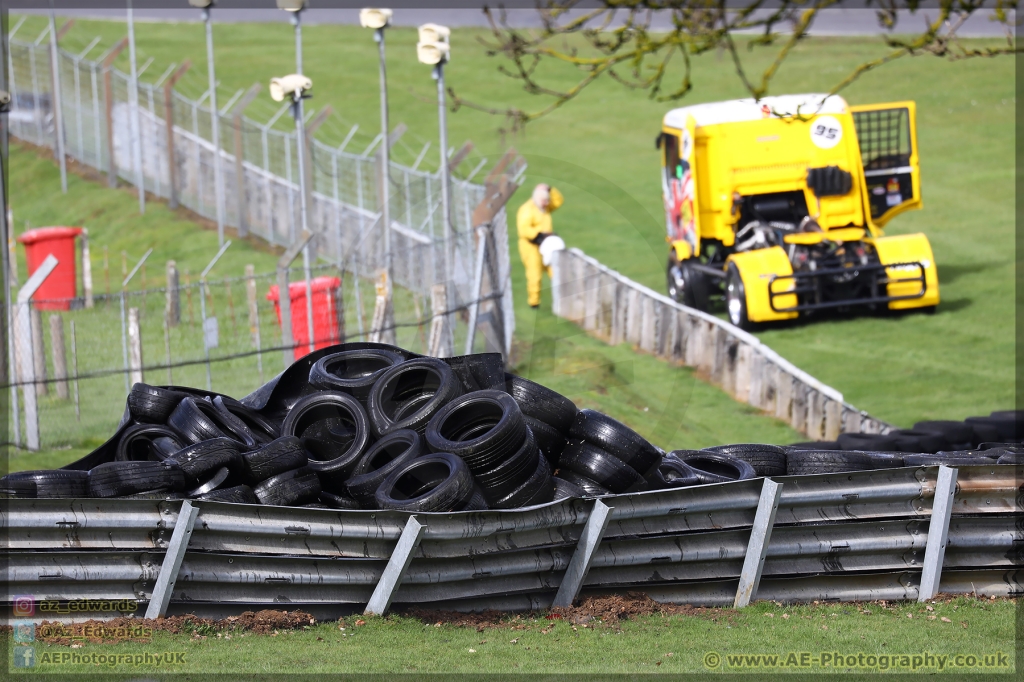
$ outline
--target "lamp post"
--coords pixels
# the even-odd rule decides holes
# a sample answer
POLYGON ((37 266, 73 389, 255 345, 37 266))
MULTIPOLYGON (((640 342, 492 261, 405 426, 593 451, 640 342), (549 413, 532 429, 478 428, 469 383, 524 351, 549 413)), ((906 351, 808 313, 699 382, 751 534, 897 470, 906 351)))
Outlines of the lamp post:
MULTIPOLYGON (((297 156, 299 167, 300 191, 300 215, 301 227, 304 232, 308 229, 307 218, 307 203, 305 169, 305 140, 304 115, 302 102, 303 96, 299 95, 293 103, 293 113, 296 117, 297 141, 297 156)), ((289 12, 295 29, 296 74, 301 76, 303 72, 303 58, 301 24, 301 13, 304 8, 305 0, 277 0, 278 8, 289 12)), ((302 250, 305 285, 309 346, 310 353, 315 349, 311 281, 311 255, 308 241, 302 250)), ((307 180, 312 182, 312 177, 307 180)))
POLYGON ((208 85, 210 93, 211 113, 211 130, 214 153, 213 163, 215 186, 215 206, 217 226, 218 242, 221 247, 224 243, 224 187, 221 163, 219 131, 219 111, 217 103, 213 40, 211 16, 210 8, 214 5, 213 0, 189 0, 189 5, 202 9, 202 16, 205 24, 207 57, 208 61, 208 85))
POLYGON ((131 140, 131 145, 139 203, 140 214, 145 214, 145 197, 144 174, 142 166, 141 131, 141 124, 138 100, 138 81, 136 47, 134 33, 133 10, 131 0, 127 0, 127 22, 129 45, 130 69, 129 98, 130 120, 129 129, 131 140))
MULTIPOLYGON (((454 252, 454 244, 450 213, 450 196, 446 115, 446 105, 444 79, 444 66, 450 57, 450 31, 447 27, 429 23, 419 27, 419 41, 417 45, 417 57, 420 62, 434 67, 432 74, 437 83, 440 155, 439 177, 441 188, 441 204, 444 245, 446 307, 448 311, 452 311, 454 307, 453 276, 454 252)), ((449 312, 446 328, 449 336, 453 335, 453 313, 449 312)), ((445 347, 452 348, 450 343, 445 347)))
POLYGON ((391 279, 392 258, 391 247, 390 200, 390 149, 385 50, 385 29, 390 23, 392 13, 391 9, 366 8, 360 11, 360 22, 363 27, 374 29, 374 38, 379 47, 380 109, 382 142, 381 200, 382 204, 381 215, 385 256, 385 268, 390 283, 391 279))
MULTIPOLYGON (((305 133, 302 101, 310 96, 308 92, 312 87, 312 80, 299 73, 279 78, 272 78, 269 91, 273 100, 280 102, 290 98, 292 111, 296 126, 300 195, 300 222, 301 234, 308 232, 308 209, 306 200, 305 133)), ((306 301, 308 341, 310 353, 315 349, 309 246, 307 241, 303 248, 303 260, 306 289, 306 301)), ((290 296, 290 291, 279 292, 279 296, 290 296)))

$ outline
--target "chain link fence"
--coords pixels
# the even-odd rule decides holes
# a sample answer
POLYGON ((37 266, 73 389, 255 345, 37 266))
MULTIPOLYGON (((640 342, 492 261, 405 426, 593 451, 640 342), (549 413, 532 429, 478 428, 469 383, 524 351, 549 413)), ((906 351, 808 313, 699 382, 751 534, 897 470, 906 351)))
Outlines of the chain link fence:
MULTIPOLYGON (((55 105, 61 103, 66 154, 109 175, 111 183, 138 181, 135 159, 140 157, 144 190, 214 221, 218 218, 215 171, 218 164, 223 178, 222 212, 224 224, 278 246, 288 246, 298 238, 300 201, 297 134, 273 128, 286 112, 283 108, 263 124, 243 115, 246 99, 236 92, 219 111, 220 147, 213 145, 209 91, 194 100, 173 89, 170 67, 154 83, 137 83, 137 119, 130 76, 110 65, 124 46, 123 40, 95 60, 57 49, 60 91, 55 98, 52 52, 41 37, 34 42, 9 40, 9 78, 12 95, 10 134, 36 145, 56 148, 55 105)), ((483 202, 492 203, 497 181, 517 183, 526 165, 517 163, 494 170, 486 186, 453 176, 450 181, 450 240, 445 239, 440 173, 418 169, 426 147, 410 167, 391 161, 386 176, 390 186, 390 253, 386 252, 380 188, 384 179, 379 136, 360 153, 347 149, 355 129, 336 147, 307 135, 308 220, 316 262, 313 274, 339 278, 338 326, 332 339, 370 339, 379 271, 390 267, 394 309, 388 320, 398 344, 427 354, 431 322, 436 315, 436 285, 446 284, 450 350, 461 352, 469 335, 468 321, 492 318, 488 347, 510 352, 514 323, 505 208, 490 212, 486 233, 474 228, 474 210, 483 202), (478 248, 483 235, 490 246, 484 253, 478 248), (489 273, 482 288, 480 272, 489 273)), ((92 309, 76 303, 66 312, 33 309, 38 405, 40 446, 46 449, 106 439, 120 418, 129 377, 126 343, 128 310, 138 309, 142 372, 146 382, 198 386, 241 397, 282 369, 281 332, 274 306, 265 296, 276 280, 273 274, 255 276, 251 284, 240 274, 208 284, 203 294, 197 281, 180 281, 181 322, 165 326, 166 290, 153 288, 96 296, 92 309), (217 318, 219 339, 206 361, 201 303, 207 304, 206 318, 217 318), (77 376, 64 393, 53 335, 63 328, 67 377, 77 376), (247 285, 257 290, 254 316, 247 285)), ((6 391, 18 386, 15 372, 8 372, 6 391)), ((11 434, 24 440, 24 422, 11 434)), ((18 409, 17 397, 12 395, 12 412, 18 409)))

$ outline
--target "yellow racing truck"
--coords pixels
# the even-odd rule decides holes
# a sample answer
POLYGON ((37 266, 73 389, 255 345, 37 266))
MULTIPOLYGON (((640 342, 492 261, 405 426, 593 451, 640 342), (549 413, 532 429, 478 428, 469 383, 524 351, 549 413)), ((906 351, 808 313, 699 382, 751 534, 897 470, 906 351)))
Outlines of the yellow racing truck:
POLYGON ((898 213, 921 207, 920 180, 913 101, 850 107, 842 97, 810 94, 700 104, 668 111, 656 143, 662 154, 662 184, 670 251, 667 269, 668 294, 679 302, 703 310, 722 299, 731 322, 741 327, 811 315, 820 311, 934 309, 939 301, 937 272, 930 244, 924 233, 884 237, 881 228, 898 213))

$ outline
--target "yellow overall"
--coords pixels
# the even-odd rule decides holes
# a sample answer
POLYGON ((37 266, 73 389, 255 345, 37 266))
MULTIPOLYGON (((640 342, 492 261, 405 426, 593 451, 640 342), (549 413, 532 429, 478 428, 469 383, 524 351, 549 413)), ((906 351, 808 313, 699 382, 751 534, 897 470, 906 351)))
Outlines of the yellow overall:
POLYGON ((544 266, 538 245, 532 241, 541 233, 553 233, 551 213, 561 205, 563 200, 561 193, 553 187, 550 192, 549 210, 539 209, 531 198, 521 205, 517 213, 518 249, 526 271, 528 302, 530 306, 539 306, 541 297, 542 277, 544 272, 551 276, 550 268, 544 266))

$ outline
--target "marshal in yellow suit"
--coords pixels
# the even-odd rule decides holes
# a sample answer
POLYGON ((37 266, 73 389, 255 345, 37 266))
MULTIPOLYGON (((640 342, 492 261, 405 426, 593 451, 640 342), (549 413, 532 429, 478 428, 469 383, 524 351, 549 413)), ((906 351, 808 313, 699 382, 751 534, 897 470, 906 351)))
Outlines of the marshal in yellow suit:
POLYGON ((544 235, 553 234, 551 213, 563 204, 563 196, 557 189, 544 184, 539 184, 535 188, 530 199, 521 205, 517 213, 517 227, 519 252, 526 271, 528 302, 532 308, 540 305, 542 278, 544 271, 551 277, 550 267, 544 267, 539 247, 544 235))

